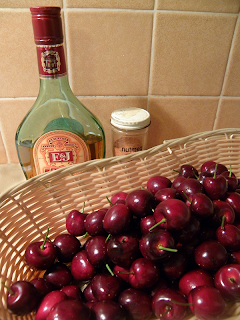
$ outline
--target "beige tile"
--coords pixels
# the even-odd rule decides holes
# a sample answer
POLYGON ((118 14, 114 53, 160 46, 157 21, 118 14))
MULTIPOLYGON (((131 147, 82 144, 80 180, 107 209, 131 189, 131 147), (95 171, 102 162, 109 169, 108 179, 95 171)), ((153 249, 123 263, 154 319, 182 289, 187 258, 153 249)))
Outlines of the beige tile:
POLYGON ((218 110, 215 124, 214 129, 229 128, 240 128, 240 114, 239 110, 240 106, 240 99, 239 97, 237 98, 222 98, 220 102, 219 108, 218 110))
POLYGON ((66 4, 66 7, 77 8, 110 8, 137 9, 153 9, 154 7, 154 0, 120 0, 122 1, 116 0, 77 0, 79 1, 73 0, 65 0, 66 4))
POLYGON ((103 126, 105 132, 106 140, 106 157, 111 157, 112 155, 111 142, 112 144, 111 138, 112 138, 111 134, 111 130, 110 119, 112 111, 120 108, 131 107, 137 107, 147 109, 147 97, 95 97, 97 98, 92 97, 86 98, 88 97, 80 98, 81 102, 92 112, 97 115, 103 126))
POLYGON ((153 55, 151 85, 151 94, 164 95, 195 95, 214 96, 220 94, 226 67, 237 15, 224 14, 214 14, 167 12, 158 12, 156 17, 153 55))
POLYGON ((15 134, 19 124, 23 118, 27 113, 33 104, 36 99, 2 99, 0 102, 0 115, 1 113, 0 121, 0 125, 2 132, 2 136, 6 149, 7 156, 10 163, 18 163, 18 158, 15 145, 15 134))
POLYGON ((5 147, 3 143, 1 132, 1 129, 0 132, 0 155, 1 153, 0 160, 0 164, 4 164, 8 162, 7 156, 6 154, 5 147))
POLYGON ((192 11, 211 12, 234 13, 238 13, 240 8, 240 4, 239 0, 210 0, 212 1, 206 0, 156 0, 156 8, 162 10, 175 10, 192 11))
POLYGON ((152 12, 116 11, 108 11, 88 10, 68 10, 66 14, 66 22, 68 41, 69 63, 69 69, 71 77, 72 88, 76 95, 146 95, 148 91, 149 68, 150 60, 152 25, 153 16, 152 12))
POLYGON ((0 0, 0 8, 28 8, 32 6, 58 6, 62 7, 62 0, 0 0))
POLYGON ((238 22, 236 28, 236 29, 233 40, 232 49, 230 53, 229 65, 228 66, 225 78, 225 80, 223 88, 223 95, 228 96, 240 96, 240 58, 239 60, 240 54, 240 21, 238 18, 238 22))
POLYGON ((186 136, 195 133, 205 131, 212 130, 216 113, 218 101, 218 98, 190 97, 151 97, 149 104, 149 113, 150 111, 152 121, 149 132, 150 146, 154 146, 160 144, 165 140, 167 140, 186 136))
POLYGON ((0 37, 1 41, 0 52, 1 59, 0 60, 0 97, 10 97, 33 96, 37 95, 39 87, 36 50, 33 35, 31 17, 30 11, 27 9, 0 9, 0 37))

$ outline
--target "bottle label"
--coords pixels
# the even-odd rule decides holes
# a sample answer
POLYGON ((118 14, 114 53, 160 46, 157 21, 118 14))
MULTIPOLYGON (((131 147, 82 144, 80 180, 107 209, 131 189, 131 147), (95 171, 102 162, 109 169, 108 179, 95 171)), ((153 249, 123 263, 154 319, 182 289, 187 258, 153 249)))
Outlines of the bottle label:
POLYGON ((39 174, 55 170, 70 165, 80 163, 87 161, 91 159, 89 149, 86 143, 77 135, 67 131, 58 130, 49 132, 41 136, 36 142, 33 149, 33 156, 34 162, 36 169, 36 173, 39 174))
POLYGON ((54 78, 67 75, 66 74, 66 66, 64 52, 63 44, 58 44, 60 45, 38 45, 37 48, 38 62, 40 78, 54 78))

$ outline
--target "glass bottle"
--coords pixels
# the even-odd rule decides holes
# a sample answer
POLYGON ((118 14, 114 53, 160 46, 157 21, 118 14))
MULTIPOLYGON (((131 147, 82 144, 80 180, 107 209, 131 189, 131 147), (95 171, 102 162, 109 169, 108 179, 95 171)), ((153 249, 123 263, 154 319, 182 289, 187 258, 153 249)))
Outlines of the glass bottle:
POLYGON ((37 52, 40 82, 40 87, 38 96, 34 104, 17 129, 15 140, 20 164, 27 179, 39 174, 50 171, 69 165, 79 163, 93 159, 97 159, 105 157, 105 136, 103 128, 98 119, 85 107, 82 104, 73 93, 69 85, 66 68, 64 52, 61 13, 61 8, 57 7, 31 7, 33 29, 37 52))

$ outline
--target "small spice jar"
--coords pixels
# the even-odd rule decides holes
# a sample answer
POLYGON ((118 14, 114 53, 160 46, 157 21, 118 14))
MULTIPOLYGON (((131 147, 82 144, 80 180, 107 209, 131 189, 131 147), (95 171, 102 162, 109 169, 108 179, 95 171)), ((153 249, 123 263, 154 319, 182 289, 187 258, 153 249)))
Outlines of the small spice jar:
POLYGON ((146 149, 147 145, 147 138, 148 130, 150 123, 150 116, 149 112, 144 109, 134 107, 125 108, 116 110, 112 112, 111 117, 112 139, 112 151, 114 156, 124 155, 140 151, 146 149))

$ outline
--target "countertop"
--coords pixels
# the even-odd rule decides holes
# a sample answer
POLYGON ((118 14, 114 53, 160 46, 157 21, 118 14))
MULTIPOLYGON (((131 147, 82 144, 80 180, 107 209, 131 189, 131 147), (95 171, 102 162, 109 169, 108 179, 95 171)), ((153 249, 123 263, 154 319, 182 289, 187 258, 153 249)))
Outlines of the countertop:
POLYGON ((22 171, 20 164, 15 164, 11 163, 13 164, 1 164, 0 167, 0 198, 1 196, 1 195, 9 190, 13 187, 22 182, 26 181, 26 179, 22 171))

